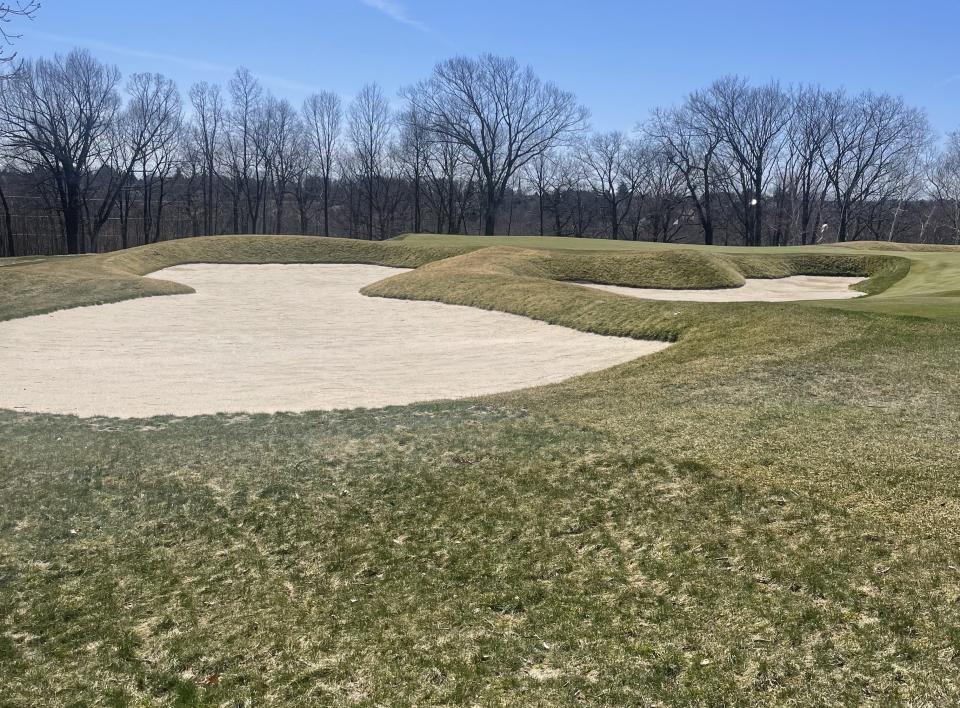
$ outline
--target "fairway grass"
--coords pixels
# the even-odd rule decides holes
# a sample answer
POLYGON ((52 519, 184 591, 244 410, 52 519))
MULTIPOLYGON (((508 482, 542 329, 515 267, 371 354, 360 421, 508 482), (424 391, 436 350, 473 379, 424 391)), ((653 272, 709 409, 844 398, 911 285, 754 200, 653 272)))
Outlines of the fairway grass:
POLYGON ((140 275, 189 262, 353 262, 418 268, 364 288, 367 295, 434 300, 519 314, 589 332, 676 341, 664 352, 561 383, 479 399, 369 410, 117 420, 0 412, 0 705, 430 704, 941 705, 960 701, 960 251, 911 250, 890 244, 772 250, 616 246, 604 242, 416 236, 382 243, 259 237, 190 239, 102 256, 55 259, 0 267, 0 319, 72 306, 185 291, 182 285, 140 275), (652 302, 584 288, 565 280, 640 287, 736 287, 746 278, 787 275, 865 276, 862 299, 801 304, 652 302))

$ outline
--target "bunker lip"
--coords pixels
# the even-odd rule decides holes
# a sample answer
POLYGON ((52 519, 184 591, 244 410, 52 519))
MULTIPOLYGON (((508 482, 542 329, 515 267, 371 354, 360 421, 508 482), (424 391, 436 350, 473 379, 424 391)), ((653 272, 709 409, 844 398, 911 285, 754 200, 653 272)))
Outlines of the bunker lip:
POLYGON ((586 333, 516 315, 440 303, 365 297, 359 289, 405 269, 366 265, 229 265, 193 264, 155 271, 150 275, 191 286, 196 293, 129 300, 0 322, 0 408, 42 413, 138 418, 165 415, 295 412, 394 405, 492 394, 551 383, 613 366, 667 348, 668 343, 586 333))
POLYGON ((701 289, 664 289, 631 287, 582 282, 576 284, 641 299, 676 301, 714 302, 789 302, 853 298, 863 296, 863 292, 853 290, 849 287, 866 279, 861 277, 817 276, 799 275, 773 279, 745 279, 744 286, 733 288, 701 289))

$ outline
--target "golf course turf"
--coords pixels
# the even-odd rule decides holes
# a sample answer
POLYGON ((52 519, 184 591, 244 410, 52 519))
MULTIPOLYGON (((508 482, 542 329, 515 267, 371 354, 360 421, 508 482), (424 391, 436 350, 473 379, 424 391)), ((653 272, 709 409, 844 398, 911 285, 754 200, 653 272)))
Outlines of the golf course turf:
POLYGON ((82 305, 190 291, 147 274, 182 263, 359 263, 417 268, 365 287, 364 295, 437 301, 509 312, 589 332, 676 342, 658 354, 549 386, 476 399, 370 410, 123 420, 0 412, 0 705, 445 704, 950 704, 960 695, 960 250, 871 243, 776 249, 682 247, 573 239, 416 236, 378 243, 303 237, 210 237, 170 242, 104 255, 32 260, 0 266, 0 320, 82 305), (575 281, 653 288, 735 288, 746 279, 791 275, 862 276, 862 298, 801 303, 714 303, 646 301, 579 286, 575 281))

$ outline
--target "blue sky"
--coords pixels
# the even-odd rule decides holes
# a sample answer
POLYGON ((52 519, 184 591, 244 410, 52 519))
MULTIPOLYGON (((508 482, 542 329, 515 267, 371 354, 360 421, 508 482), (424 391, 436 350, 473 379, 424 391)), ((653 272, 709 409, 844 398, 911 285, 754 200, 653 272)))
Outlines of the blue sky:
POLYGON ((84 45, 125 72, 158 71, 176 79, 184 92, 195 79, 225 83, 235 66, 246 65, 276 94, 298 103, 312 90, 330 89, 348 98, 366 81, 377 81, 390 93, 428 74, 434 63, 453 54, 499 53, 532 64, 539 74, 576 93, 591 110, 594 127, 630 129, 655 106, 675 103, 686 93, 730 72, 761 80, 777 78, 786 84, 811 81, 855 91, 868 88, 902 95, 913 104, 925 108, 935 128, 941 133, 960 128, 960 52, 955 35, 960 24, 959 0, 712 0, 527 2, 523 0, 293 0, 271 3, 260 0, 165 0, 161 3, 138 0, 45 0, 35 21, 24 26, 19 48, 22 56, 46 55, 84 45))

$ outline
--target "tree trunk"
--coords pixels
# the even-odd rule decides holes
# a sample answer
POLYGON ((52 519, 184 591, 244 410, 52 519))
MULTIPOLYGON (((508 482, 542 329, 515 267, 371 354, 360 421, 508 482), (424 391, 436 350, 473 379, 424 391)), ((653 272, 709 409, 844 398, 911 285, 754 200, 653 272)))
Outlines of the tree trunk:
POLYGON ((73 255, 82 253, 82 209, 79 196, 76 192, 76 185, 67 185, 66 202, 64 206, 64 225, 67 250, 68 254, 73 255))
POLYGON ((709 170, 709 161, 704 171, 704 186, 702 198, 701 219, 704 232, 704 239, 705 245, 714 245, 714 227, 712 219, 712 195, 708 170, 709 170))
POLYGON ((542 189, 538 191, 538 198, 539 220, 539 235, 544 237, 544 202, 543 193, 542 189))
POLYGON ((452 176, 447 178, 447 234, 455 234, 458 224, 455 207, 456 196, 455 191, 455 184, 452 176))
POLYGON ((374 210, 373 197, 373 179, 368 180, 367 199, 367 237, 372 242, 374 234, 373 215, 374 210))
POLYGON ((484 235, 493 236, 496 232, 496 225, 497 213, 499 205, 497 201, 495 192, 492 186, 487 189, 487 192, 484 207, 484 235))
POLYGON ((144 173, 142 180, 143 188, 142 211, 142 226, 144 243, 151 243, 151 234, 153 230, 153 217, 152 204, 153 200, 152 191, 152 186, 153 175, 148 176, 144 173))
POLYGON ((12 219, 8 201, 0 184, 0 202, 1 200, 4 213, 4 220, 6 233, 7 247, 7 255, 11 257, 16 256, 14 236, 12 225, 12 219))
POLYGON ((325 173, 323 177, 323 206, 324 236, 329 236, 329 196, 330 180, 328 174, 325 173))
POLYGON ((810 198, 806 192, 801 199, 801 212, 800 237, 801 245, 807 245, 810 236, 809 231, 811 219, 811 211, 810 198))
POLYGON ((763 203, 761 191, 763 186, 762 175, 756 175, 754 182, 754 188, 756 204, 754 206, 754 215, 753 232, 752 237, 754 246, 762 246, 762 215, 763 203))
POLYGON ((413 187, 414 191, 414 233, 420 233, 421 229, 421 179, 419 174, 415 174, 413 187))
POLYGON ((714 230, 712 222, 708 221, 703 225, 704 231, 704 239, 705 245, 714 245, 714 230))
POLYGON ((214 185, 215 173, 212 158, 208 160, 207 171, 207 175, 205 181, 205 203, 204 226, 205 235, 212 235, 214 231, 214 185))
POLYGON ((239 197, 239 181, 235 185, 237 191, 234 194, 232 198, 232 211, 233 233, 238 234, 240 230, 240 220, 239 197))
POLYGON ((848 231, 849 211, 846 204, 842 203, 840 207, 838 230, 838 242, 842 243, 847 241, 848 231))
POLYGON ((309 228, 309 220, 308 211, 305 204, 298 205, 299 223, 299 231, 301 235, 306 235, 309 228))
POLYGON ((159 190, 157 200, 157 207, 156 218, 154 224, 154 243, 159 242, 161 234, 161 228, 165 191, 165 178, 161 176, 158 180, 159 184, 159 190))
POLYGON ((121 249, 125 249, 128 247, 129 225, 129 197, 125 195, 118 203, 118 212, 121 224, 121 249))

